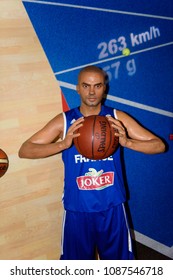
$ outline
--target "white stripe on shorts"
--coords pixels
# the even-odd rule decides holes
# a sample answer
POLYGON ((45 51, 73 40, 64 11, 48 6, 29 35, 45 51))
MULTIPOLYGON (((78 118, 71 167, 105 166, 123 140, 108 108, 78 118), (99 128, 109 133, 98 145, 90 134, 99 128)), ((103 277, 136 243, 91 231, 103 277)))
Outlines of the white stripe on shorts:
POLYGON ((132 245, 130 232, 129 227, 127 220, 126 211, 125 210, 124 203, 122 203, 122 205, 124 213, 126 224, 128 232, 128 247, 130 252, 132 252, 132 245))
POLYGON ((62 226, 61 241, 61 255, 63 255, 63 251, 64 239, 64 231, 66 216, 66 210, 64 210, 63 218, 62 222, 62 226))

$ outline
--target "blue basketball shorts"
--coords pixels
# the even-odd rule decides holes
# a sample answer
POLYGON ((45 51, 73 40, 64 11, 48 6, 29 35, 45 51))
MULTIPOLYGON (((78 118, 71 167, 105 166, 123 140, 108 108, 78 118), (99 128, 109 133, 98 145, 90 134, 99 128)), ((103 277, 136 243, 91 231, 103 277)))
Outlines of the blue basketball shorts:
POLYGON ((104 260, 125 260, 134 259, 132 251, 132 244, 125 211, 123 203, 108 210, 101 212, 86 212, 88 213, 79 212, 65 211, 64 213, 62 233, 62 250, 60 260, 92 260, 96 259, 96 250, 98 253, 99 259, 104 260))

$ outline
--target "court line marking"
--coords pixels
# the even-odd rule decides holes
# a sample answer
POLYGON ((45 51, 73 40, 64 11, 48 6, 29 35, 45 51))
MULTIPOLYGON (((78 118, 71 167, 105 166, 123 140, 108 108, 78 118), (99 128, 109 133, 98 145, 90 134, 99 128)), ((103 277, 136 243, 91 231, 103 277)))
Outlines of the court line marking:
POLYGON ((172 260, 173 258, 173 246, 171 247, 169 247, 153 239, 149 238, 149 237, 138 232, 134 230, 131 230, 131 233, 134 240, 149 247, 150 248, 154 249, 154 250, 171 258, 172 260))
MULTIPOLYGON (((114 60, 121 58, 128 58, 126 57, 128 56, 121 55, 117 56, 116 56, 102 60, 97 61, 93 62, 78 66, 67 69, 61 71, 55 72, 54 73, 55 76, 58 75, 72 71, 80 69, 89 65, 95 65, 106 62, 114 60)), ((173 43, 173 42, 169 42, 167 43, 166 43, 155 46, 140 50, 132 52, 130 54, 128 57, 131 57, 129 56, 133 55, 149 51, 160 48, 172 45, 173 43)))
POLYGON ((116 10, 108 9, 104 8, 100 8, 88 6, 76 5, 70 4, 66 4, 54 2, 41 1, 37 0, 23 0, 23 2, 27 2, 39 4, 49 5, 60 6, 74 8, 78 9, 82 9, 98 11, 106 12, 111 13, 116 13, 129 15, 145 17, 155 18, 160 19, 169 20, 173 20, 173 18, 171 17, 162 16, 147 14, 131 12, 116 10))
MULTIPOLYGON (((134 107, 140 109, 148 111, 162 115, 173 118, 173 113, 169 111, 164 110, 154 107, 150 106, 140 103, 136 102, 121 98, 108 94, 107 96, 106 94, 106 99, 119 103, 134 107)), ((76 90, 76 85, 69 83, 57 80, 61 88, 62 87, 67 88, 72 90, 76 90)))

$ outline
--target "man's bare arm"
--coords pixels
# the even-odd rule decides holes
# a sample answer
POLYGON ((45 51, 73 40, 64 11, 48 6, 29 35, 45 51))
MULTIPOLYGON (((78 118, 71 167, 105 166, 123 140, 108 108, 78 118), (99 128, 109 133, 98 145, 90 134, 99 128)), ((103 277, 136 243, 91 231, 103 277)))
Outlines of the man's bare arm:
POLYGON ((60 114, 53 119, 44 127, 23 143, 19 151, 19 157, 22 158, 28 158, 32 159, 43 158, 56 154, 70 147, 72 143, 74 137, 76 137, 80 135, 74 132, 82 125, 83 118, 78 119, 69 129, 64 139, 63 140, 64 127, 64 123, 63 114, 60 114))
POLYGON ((136 151, 141 152, 148 154, 152 154, 161 153, 165 151, 165 145, 161 139, 137 123, 135 120, 125 113, 121 111, 117 111, 117 114, 118 120, 115 119, 111 117, 107 118, 112 122, 113 127, 118 131, 114 134, 119 137, 119 142, 122 146, 136 151))

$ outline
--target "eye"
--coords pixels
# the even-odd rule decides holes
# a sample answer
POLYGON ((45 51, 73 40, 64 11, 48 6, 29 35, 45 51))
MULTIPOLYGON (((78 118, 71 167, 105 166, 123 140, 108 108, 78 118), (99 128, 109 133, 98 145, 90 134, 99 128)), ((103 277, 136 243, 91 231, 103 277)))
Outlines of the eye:
POLYGON ((94 86, 98 89, 99 89, 104 85, 101 84, 99 84, 94 86))
POLYGON ((82 85, 84 89, 88 89, 86 88, 90 87, 86 84, 84 84, 82 85))

